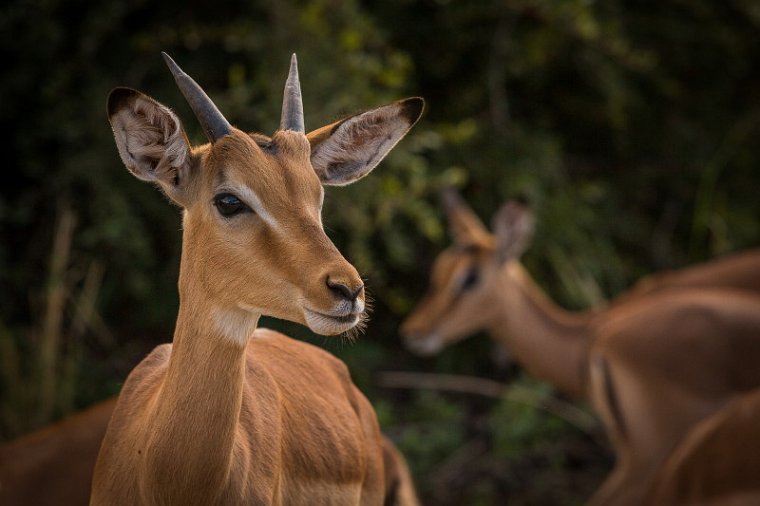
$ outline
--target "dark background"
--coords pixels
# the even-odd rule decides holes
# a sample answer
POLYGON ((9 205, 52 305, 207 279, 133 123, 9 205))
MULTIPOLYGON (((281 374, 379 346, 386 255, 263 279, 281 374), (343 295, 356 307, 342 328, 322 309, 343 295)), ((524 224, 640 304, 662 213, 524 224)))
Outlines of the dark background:
POLYGON ((314 336, 302 327, 269 320, 261 322, 327 348, 348 363, 356 382, 375 404, 382 426, 408 457, 424 499, 431 504, 578 504, 590 494, 609 467, 612 457, 598 426, 582 428, 540 407, 557 396, 551 389, 493 361, 491 343, 481 335, 456 345, 433 359, 419 359, 403 349, 397 325, 423 293, 431 260, 448 242, 436 202, 439 188, 456 185, 487 224, 500 203, 516 195, 527 197, 537 216, 537 232, 524 263, 547 292, 565 308, 587 308, 621 292, 643 274, 693 263, 760 243, 760 5, 753 0, 480 0, 221 1, 199 4, 175 1, 8 0, 0 9, 0 123, 5 134, 0 189, 0 440, 10 439, 117 392, 130 369, 156 344, 170 340, 177 308, 176 282, 181 234, 179 212, 159 192, 129 175, 118 158, 105 115, 105 99, 111 87, 123 85, 140 89, 177 110, 196 143, 204 139, 158 53, 166 51, 204 86, 234 125, 268 134, 276 129, 289 54, 298 52, 308 130, 344 115, 411 95, 425 96, 429 108, 419 124, 370 177, 346 189, 328 189, 323 216, 329 235, 366 278, 376 306, 365 335, 356 343, 314 336), (518 385, 502 397, 425 390, 384 388, 377 379, 382 371, 418 371, 470 375, 518 385))

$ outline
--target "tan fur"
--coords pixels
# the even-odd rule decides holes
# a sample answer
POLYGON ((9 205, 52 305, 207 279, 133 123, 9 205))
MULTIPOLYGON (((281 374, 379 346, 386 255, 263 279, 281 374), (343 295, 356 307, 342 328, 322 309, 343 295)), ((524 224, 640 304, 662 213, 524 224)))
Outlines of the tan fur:
MULTIPOLYGON (((594 504, 639 504, 657 469, 684 431, 739 392, 760 384, 760 372, 751 363, 760 359, 760 300, 753 291, 731 290, 733 281, 742 284, 742 275, 712 278, 713 274, 731 271, 730 264, 708 265, 686 270, 682 281, 674 273, 665 280, 673 288, 648 289, 645 297, 627 297, 601 310, 571 314, 551 302, 540 290, 519 263, 520 245, 529 229, 515 206, 501 211, 507 216, 497 217, 497 237, 490 236, 481 224, 472 225, 473 213, 464 207, 465 220, 456 217, 462 203, 449 210, 449 219, 455 223, 456 244, 441 254, 434 267, 429 293, 401 327, 410 348, 434 353, 444 346, 484 328, 493 338, 507 345, 515 359, 536 375, 568 394, 589 399, 604 422, 617 453, 616 469, 596 496, 594 504), (479 274, 479 282, 465 291, 459 287, 474 267, 479 274), (518 245, 505 258, 503 251, 518 245), (688 289, 687 280, 699 288, 688 289)), ((733 264, 749 272, 756 270, 750 261, 733 264)))
POLYGON ((737 397, 716 413, 697 424, 672 453, 659 476, 651 498, 647 503, 659 506, 683 505, 704 506, 754 506, 760 503, 760 389, 751 393, 737 397))
POLYGON ((57 423, 11 441, 0 446, 0 503, 4 506, 56 506, 60 505, 75 506, 86 505, 89 501, 92 473, 105 430, 116 402, 115 397, 98 404, 82 412, 72 415, 57 423))
POLYGON ((401 453, 387 436, 383 436, 382 441, 383 455, 386 483, 386 496, 384 506, 420 506, 420 502, 417 496, 412 476, 407 463, 405 459, 401 453))
MULTIPOLYGON (((183 247, 179 280, 180 304, 173 344, 158 347, 128 375, 96 463, 91 505, 330 504, 382 504, 386 490, 379 427, 372 407, 352 383, 344 364, 326 352, 269 330, 254 330, 261 314, 299 322, 324 335, 348 331, 363 318, 364 284, 353 266, 342 257, 323 230, 321 220, 322 184, 346 184, 370 171, 362 160, 377 164, 392 146, 380 152, 371 136, 354 141, 351 154, 329 146, 345 140, 319 132, 319 140, 291 130, 277 131, 272 138, 231 129, 230 133, 206 145, 184 151, 176 146, 187 141, 177 117, 162 105, 135 90, 115 89, 109 99, 109 113, 121 159, 139 178, 155 182, 183 208, 183 247), (355 157, 353 168, 325 182, 312 167, 313 152, 321 148, 340 156, 339 163, 355 157), (215 203, 218 196, 229 193, 241 199, 250 210, 224 218, 215 203)), ((422 113, 422 99, 409 99, 364 113, 356 122, 385 123, 380 132, 401 138, 422 113)))
MULTIPOLYGON (((89 501, 93 469, 103 438, 117 399, 113 397, 73 415, 60 422, 4 444, 0 448, 0 504, 11 506, 39 505, 43 506, 64 504, 68 506, 86 505, 89 501)), ((385 506, 420 506, 413 480, 407 464, 403 456, 387 436, 381 436, 385 482, 385 506)))

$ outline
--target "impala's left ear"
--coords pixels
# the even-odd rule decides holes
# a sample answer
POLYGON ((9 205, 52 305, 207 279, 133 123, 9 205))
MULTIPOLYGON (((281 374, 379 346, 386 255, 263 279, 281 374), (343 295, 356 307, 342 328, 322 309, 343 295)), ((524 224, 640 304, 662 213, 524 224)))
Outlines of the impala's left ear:
POLYGON ((422 114, 424 103, 422 98, 417 97, 406 99, 353 116, 344 119, 311 132, 307 136, 311 146, 311 164, 324 185, 342 186, 353 182, 367 175, 411 128, 422 114))

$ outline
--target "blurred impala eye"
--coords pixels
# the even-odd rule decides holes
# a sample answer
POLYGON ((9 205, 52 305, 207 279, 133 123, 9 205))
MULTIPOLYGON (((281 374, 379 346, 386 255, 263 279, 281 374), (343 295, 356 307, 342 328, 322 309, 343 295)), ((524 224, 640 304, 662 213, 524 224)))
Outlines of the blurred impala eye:
POLYGON ((460 288, 460 292, 463 292, 474 287, 479 281, 479 272, 476 266, 472 266, 468 271, 461 284, 460 288))
POLYGON ((235 195, 227 193, 216 195, 214 199, 214 204, 221 215, 225 217, 230 217, 245 212, 252 212, 252 210, 235 195))

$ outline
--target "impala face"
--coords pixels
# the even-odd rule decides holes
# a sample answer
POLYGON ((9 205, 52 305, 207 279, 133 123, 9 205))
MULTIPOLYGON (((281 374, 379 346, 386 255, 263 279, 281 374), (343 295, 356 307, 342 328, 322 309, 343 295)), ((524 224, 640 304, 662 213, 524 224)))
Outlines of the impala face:
POLYGON ((210 301, 222 332, 230 334, 248 319, 254 322, 262 314, 301 323, 320 334, 337 334, 353 328, 363 317, 365 309, 364 284, 354 267, 344 259, 325 233, 320 218, 324 193, 322 185, 346 185, 368 174, 419 118, 424 104, 421 98, 408 99, 333 123, 306 135, 295 55, 286 87, 281 126, 272 137, 242 131, 231 126, 197 84, 166 55, 167 63, 211 142, 191 149, 179 118, 166 107, 138 91, 125 88, 114 89, 108 99, 108 112, 121 158, 129 170, 140 179, 157 183, 170 198, 183 207, 183 253, 180 271, 180 295, 210 301))
POLYGON ((421 355, 434 355, 447 346, 477 332, 487 328, 493 316, 494 299, 491 294, 494 274, 498 267, 493 260, 493 247, 488 245, 470 245, 466 246, 454 245, 443 252, 436 261, 432 269, 430 285, 424 298, 402 324, 401 331, 405 338, 405 344, 412 351, 421 355))
POLYGON ((271 140, 234 130, 209 148, 198 183, 184 211, 185 253, 189 269, 199 268, 190 277, 201 280, 203 290, 224 307, 273 316, 304 324, 320 334, 338 334, 356 325, 364 313, 364 285, 355 268, 345 260, 324 232, 321 220, 323 188, 310 162, 310 145, 305 135, 289 131, 278 131, 271 140))
POLYGON ((512 202, 503 207, 496 216, 494 222, 495 234, 491 234, 482 224, 474 213, 452 192, 446 192, 443 201, 454 243, 440 255, 433 265, 430 284, 427 294, 402 324, 401 331, 410 350, 421 355, 434 355, 447 346, 479 331, 486 330, 497 321, 500 315, 500 292, 504 289, 500 274, 504 269, 509 270, 511 264, 522 252, 532 232, 532 216, 519 204, 512 202))

